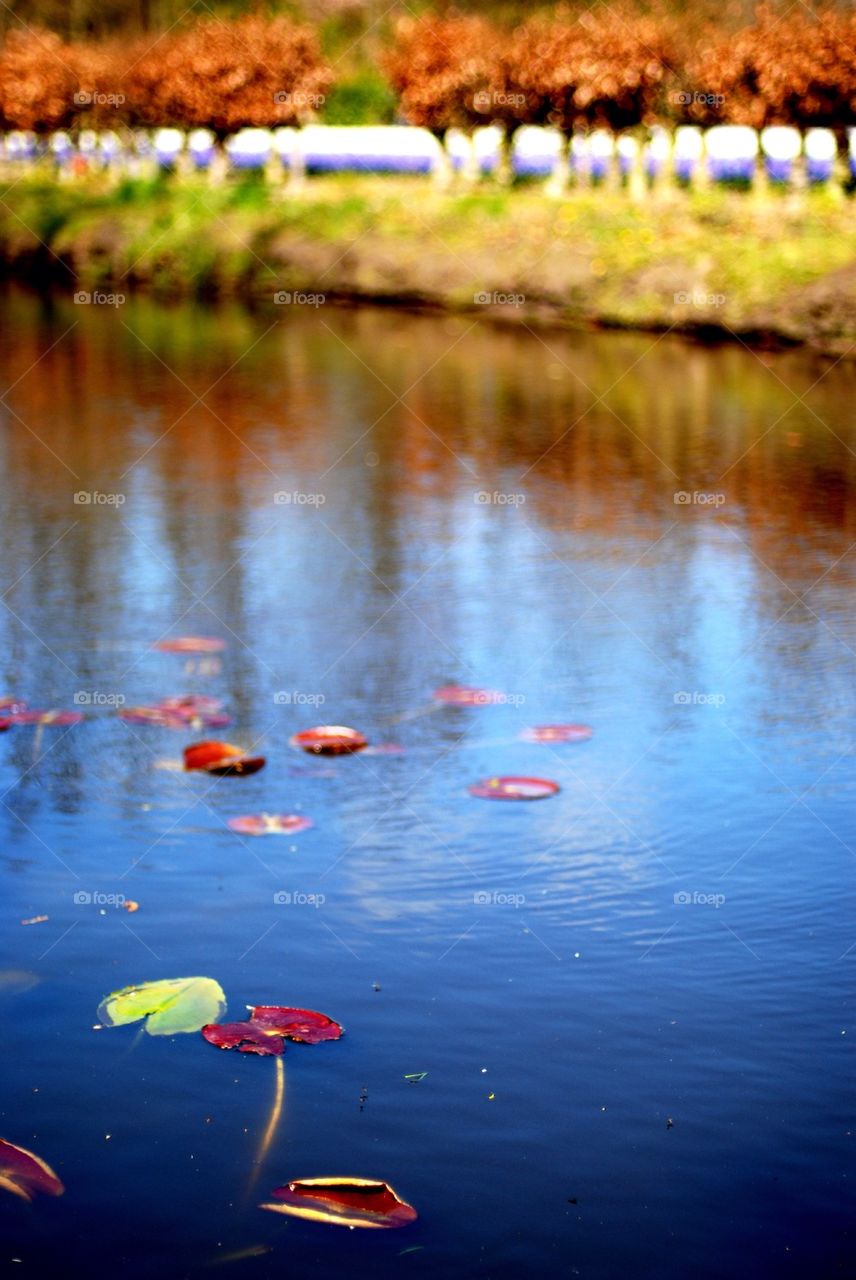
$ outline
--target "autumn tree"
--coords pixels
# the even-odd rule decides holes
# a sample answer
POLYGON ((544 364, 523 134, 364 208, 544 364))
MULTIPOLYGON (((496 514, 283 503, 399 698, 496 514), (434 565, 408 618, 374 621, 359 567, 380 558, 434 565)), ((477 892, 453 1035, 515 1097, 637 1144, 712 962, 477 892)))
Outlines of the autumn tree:
POLYGON ((74 118, 75 111, 74 94, 78 85, 71 50, 57 35, 43 30, 14 30, 6 36, 0 55, 0 126, 5 129, 30 130, 40 135, 68 127, 74 118))
POLYGON ((280 17, 249 16, 232 21, 205 20, 184 31, 162 37, 135 61, 124 78, 125 91, 135 119, 150 126, 171 125, 186 128, 209 127, 220 140, 244 127, 300 126, 321 106, 333 75, 322 57, 315 29, 280 17))

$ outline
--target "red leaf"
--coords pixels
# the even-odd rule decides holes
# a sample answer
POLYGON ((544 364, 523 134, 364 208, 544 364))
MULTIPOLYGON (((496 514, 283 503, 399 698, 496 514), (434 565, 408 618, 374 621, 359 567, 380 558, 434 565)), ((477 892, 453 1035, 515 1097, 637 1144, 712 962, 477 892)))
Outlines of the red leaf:
POLYGON ((222 1049, 236 1048, 240 1052, 275 1056, 282 1055, 285 1047, 283 1037, 249 1021, 224 1024, 208 1024, 202 1027, 202 1034, 208 1042, 222 1049))
POLYGON ((551 780, 521 776, 507 776, 503 777, 492 777, 469 787, 469 794, 481 798, 508 800, 536 800, 554 795, 560 791, 559 784, 551 780))
POLYGON ((346 726, 336 725, 322 725, 293 735, 289 743, 310 753, 333 755, 353 753, 362 749, 368 745, 368 739, 360 732, 346 726))
POLYGON ((311 819, 296 814, 274 815, 264 813, 256 815, 244 815, 228 819, 228 827, 241 834, 256 836, 271 834, 294 834, 312 827, 314 825, 311 819))
POLYGON ((27 1201, 31 1201, 37 1192, 55 1196, 61 1195, 64 1190, 63 1184, 51 1168, 37 1156, 0 1138, 0 1187, 27 1201))
POLYGON ((254 773, 263 767, 265 763, 264 757, 249 757, 238 747, 221 741, 209 740, 189 746, 183 750, 185 770, 202 770, 215 775, 237 775, 254 773))
POLYGON ((225 648, 225 641, 219 638, 190 636, 159 641, 154 647, 158 650, 165 652, 205 654, 222 652, 225 648))
POLYGON ((68 726, 82 722, 85 718, 83 713, 71 711, 55 710, 18 710, 5 717, 14 725, 47 725, 68 726))
POLYGON ((522 739, 529 742, 549 744, 554 743, 562 743, 587 740, 592 737, 593 731, 591 727, 581 724, 556 724, 536 726, 524 730, 520 735, 522 739))
POLYGON ((322 1013, 310 1010, 287 1007, 265 1006, 254 1006, 251 1012, 252 1023, 268 1031, 298 1042, 313 1044, 338 1039, 344 1034, 341 1025, 322 1013))
POLYGON ((295 1180, 275 1189, 271 1193, 278 1203, 261 1204, 261 1208, 307 1219, 353 1227, 376 1228, 397 1228, 415 1221, 418 1215, 414 1207, 400 1199, 388 1183, 357 1178, 328 1178, 295 1180))
POLYGON ((433 694, 433 700, 452 705, 461 706, 475 706, 492 704, 502 701, 504 695, 496 691, 485 689, 451 684, 437 689, 433 694))

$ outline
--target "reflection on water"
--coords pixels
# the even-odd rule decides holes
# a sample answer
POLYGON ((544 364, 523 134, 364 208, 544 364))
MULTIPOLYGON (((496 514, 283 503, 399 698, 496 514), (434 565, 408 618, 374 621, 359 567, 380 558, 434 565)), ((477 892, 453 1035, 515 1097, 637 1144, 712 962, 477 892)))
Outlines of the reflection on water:
POLYGON ((3 299, 2 647, 5 689, 36 706, 81 706, 88 720, 76 728, 13 729, 0 738, 0 874, 4 889, 0 1014, 15 1031, 3 1135, 44 1155, 68 1185, 64 1199, 23 1213, 10 1196, 0 1202, 0 1228, 12 1256, 100 1275, 198 1275, 226 1254, 233 1275, 279 1276, 285 1264, 334 1278, 353 1268, 392 1275, 648 1277, 829 1274, 852 1265, 848 1091, 852 1080, 853 866, 854 485, 853 370, 805 357, 686 346, 665 336, 509 333, 457 319, 329 309, 270 318, 231 308, 82 307, 11 292, 3 299), (247 1003, 293 1003, 324 1010, 347 1027, 342 1043, 287 1051, 287 1099, 256 1190, 296 1177, 346 1173, 388 1179, 421 1213, 406 1233, 352 1233, 270 1217, 242 1202, 276 1095, 270 1063, 216 1054, 194 1035, 160 1043, 126 1030, 92 1031, 100 997, 129 981, 207 972, 223 984, 235 1019, 247 1003), (160 768, 187 744, 182 733, 119 721, 114 707, 187 691, 221 696, 235 719, 226 736, 269 757, 261 774, 217 781, 160 768), (291 733, 322 721, 351 724, 405 751, 320 762, 288 749, 291 733), (467 784, 500 773, 550 776, 563 791, 537 805, 478 802, 467 784), (292 838, 242 839, 225 826, 231 815, 264 811, 307 813, 316 826, 292 838), (452 680, 506 692, 496 706, 431 709, 431 690, 452 680), (571 721, 593 724, 592 741, 555 748, 521 741, 526 725, 571 721), (220 635, 229 645, 217 663, 154 651, 161 636, 220 635), (132 917, 97 895, 140 901, 132 917))

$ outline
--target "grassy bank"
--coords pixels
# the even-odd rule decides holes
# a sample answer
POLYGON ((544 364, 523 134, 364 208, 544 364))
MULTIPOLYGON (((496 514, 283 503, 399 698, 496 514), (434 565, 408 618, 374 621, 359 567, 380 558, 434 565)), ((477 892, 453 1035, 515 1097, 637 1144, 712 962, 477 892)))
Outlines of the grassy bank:
POLYGON ((440 194, 423 178, 313 177, 298 194, 289 194, 251 179, 214 188, 201 179, 127 181, 109 189, 93 178, 63 185, 36 175, 0 185, 0 256, 9 275, 55 280, 70 289, 152 290, 163 295, 240 295, 272 306, 279 291, 463 309, 501 321, 663 329, 810 344, 832 354, 843 354, 856 340, 856 224, 852 204, 836 192, 749 194, 731 191, 665 192, 634 202, 626 192, 572 192, 563 200, 548 199, 538 184, 506 192, 487 187, 460 194, 440 194))

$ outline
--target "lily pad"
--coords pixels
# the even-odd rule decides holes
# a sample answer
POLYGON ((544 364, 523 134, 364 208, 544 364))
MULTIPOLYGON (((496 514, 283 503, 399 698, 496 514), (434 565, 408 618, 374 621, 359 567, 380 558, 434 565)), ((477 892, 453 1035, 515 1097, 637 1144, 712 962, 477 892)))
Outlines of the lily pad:
POLYGON ((208 654, 221 652, 226 648, 224 639, 212 637, 184 636, 160 641, 154 646, 158 651, 191 654, 208 654))
POLYGON ((278 815, 264 813, 233 817, 228 820, 228 827, 241 834, 255 836, 272 835, 292 835, 310 828, 314 825, 311 819, 295 814, 282 814, 278 815))
POLYGON ((545 744, 564 743, 588 740, 592 737, 593 731, 591 727, 583 724, 555 724, 535 726, 525 729, 520 735, 523 740, 528 742, 545 744))
POLYGON ((503 700, 503 694, 494 690, 452 684, 436 689, 433 694, 434 701, 457 706, 477 706, 494 704, 503 700))
POLYGON ((0 1139, 0 1187, 28 1202, 32 1201, 35 1194, 40 1193, 56 1196, 63 1195, 64 1185, 47 1163, 30 1151, 0 1139))
POLYGON ((368 739, 360 732, 350 727, 339 725, 323 725, 297 733, 291 737, 289 744, 311 753, 329 755, 350 754, 364 749, 368 744, 368 739))
POLYGON ((276 1203, 263 1203, 259 1207, 270 1211, 320 1222, 363 1228, 397 1228, 413 1222, 419 1216, 414 1208, 399 1197, 388 1183, 358 1178, 326 1177, 292 1181, 271 1191, 276 1203))
POLYGON ((240 1052, 274 1056, 282 1055, 285 1047, 283 1038, 275 1033, 266 1031, 260 1026, 249 1021, 231 1023, 206 1025, 201 1028, 203 1037, 210 1043, 221 1049, 236 1049, 240 1052))
POLYGON ((340 1038, 343 1032, 341 1025, 322 1013, 310 1010, 273 1006, 250 1006, 250 1017, 247 1021, 223 1024, 210 1024, 202 1027, 202 1034, 207 1041, 222 1049, 235 1048, 239 1051, 264 1055, 280 1055, 284 1049, 284 1039, 313 1044, 340 1038))
POLYGON ((266 764, 264 757, 250 757, 240 748, 226 742, 210 740, 198 743, 185 748, 183 755, 185 771, 201 771, 220 776, 250 774, 256 772, 266 764))
POLYGON ((191 977, 158 980, 124 988, 106 997, 98 1007, 98 1018, 106 1026, 126 1025, 146 1018, 146 1031, 152 1035, 166 1035, 195 1032, 208 1023, 216 1022, 226 1010, 226 1000, 223 990, 215 980, 207 977, 191 977))
POLYGON ((524 776, 505 776, 503 777, 492 777, 470 786, 469 791, 471 795, 481 798, 504 800, 536 800, 553 796, 561 790, 559 784, 551 780, 524 776))

